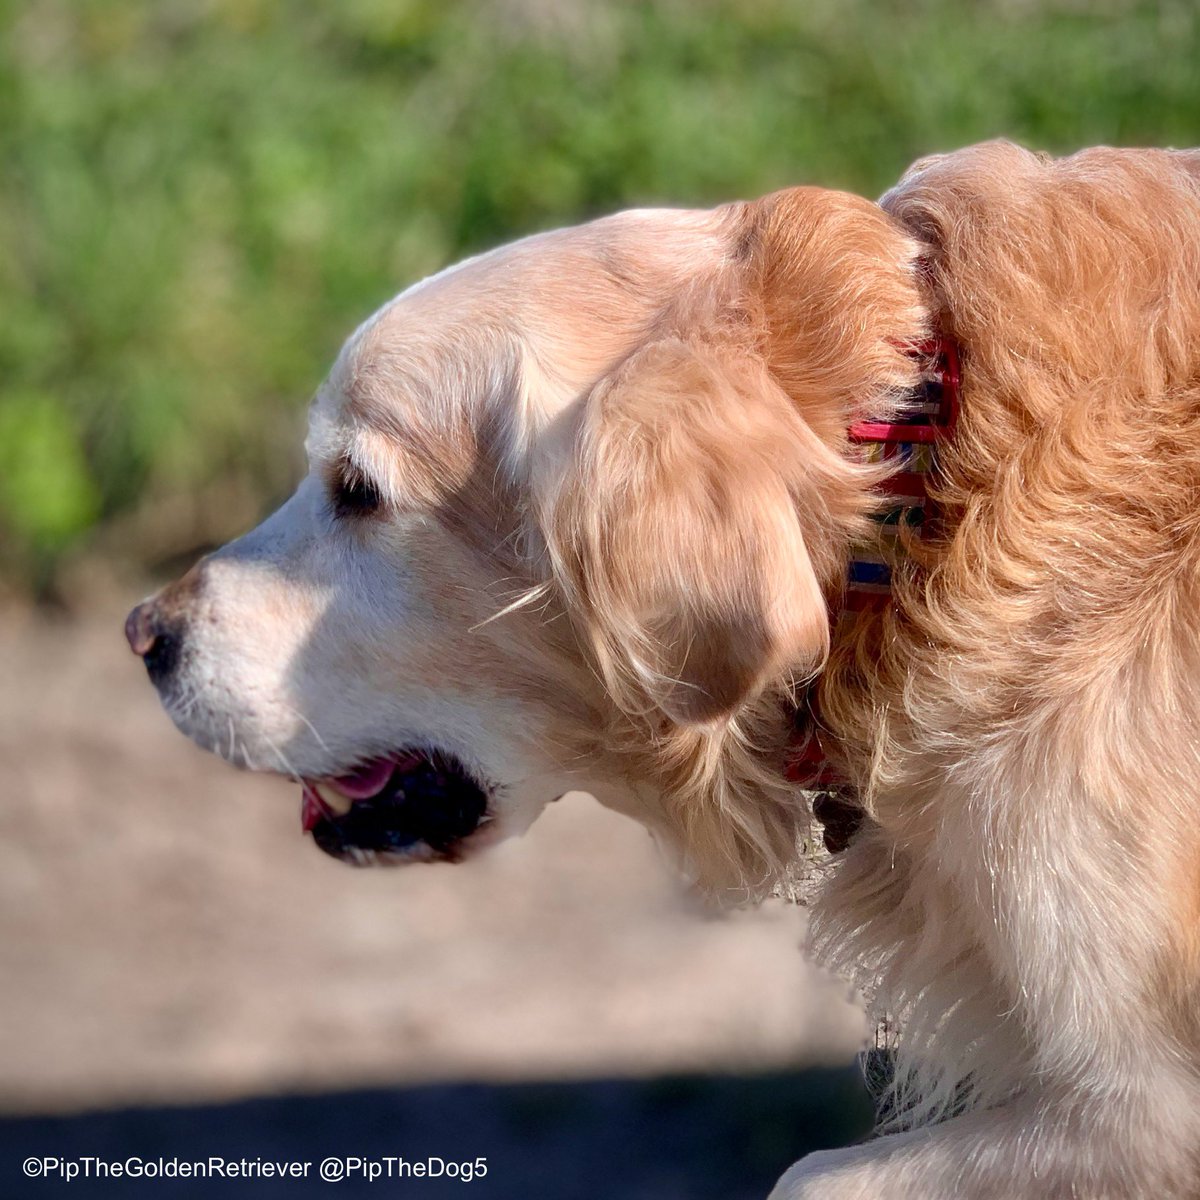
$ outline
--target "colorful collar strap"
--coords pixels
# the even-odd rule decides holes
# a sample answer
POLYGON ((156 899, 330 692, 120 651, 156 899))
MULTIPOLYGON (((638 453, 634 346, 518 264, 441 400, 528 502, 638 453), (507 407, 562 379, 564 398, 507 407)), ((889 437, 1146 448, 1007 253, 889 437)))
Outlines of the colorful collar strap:
POLYGON ((850 443, 861 447, 864 462, 888 463, 899 468, 885 480, 880 489, 888 502, 874 516, 877 534, 871 543, 859 547, 850 562, 844 608, 852 612, 885 607, 890 597, 892 565, 903 552, 903 537, 929 535, 937 518, 928 494, 928 479, 936 469, 938 444, 953 437, 960 408, 960 377, 957 347, 947 339, 933 339, 914 348, 913 354, 928 364, 921 383, 898 422, 868 420, 854 423, 849 430, 850 443))
MULTIPOLYGON (((906 540, 928 536, 936 527, 938 515, 928 494, 928 481, 937 468, 937 447, 954 436, 960 409, 960 364, 956 345, 947 338, 935 338, 913 347, 912 354, 927 365, 921 382, 897 421, 864 420, 849 426, 849 441, 859 449, 864 462, 892 464, 897 469, 879 486, 885 502, 874 515, 875 535, 868 543, 857 547, 850 561, 842 610, 832 618, 835 622, 854 620, 857 613, 882 611, 890 602, 893 567, 903 554, 906 540)), ((801 786, 819 790, 839 787, 839 778, 825 759, 809 697, 798 712, 797 744, 787 769, 787 777, 801 786)))

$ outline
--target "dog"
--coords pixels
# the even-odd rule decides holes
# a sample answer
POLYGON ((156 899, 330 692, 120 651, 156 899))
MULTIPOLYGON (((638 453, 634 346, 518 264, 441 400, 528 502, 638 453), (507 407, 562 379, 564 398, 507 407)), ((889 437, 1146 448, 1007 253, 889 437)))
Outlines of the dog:
POLYGON ((706 211, 637 210, 527 239, 458 265, 402 293, 351 335, 310 409, 307 476, 281 510, 130 613, 125 631, 180 730, 233 763, 302 780, 302 822, 324 850, 355 863, 458 860, 524 828, 564 791, 582 790, 648 826, 701 888, 741 899, 761 898, 802 873, 814 835, 810 797, 785 770, 798 745, 817 748, 853 817, 818 884, 811 931, 815 954, 859 983, 900 1028, 885 1126, 867 1143, 805 1157, 779 1181, 774 1198, 1182 1197, 1200 1195, 1200 152, 1096 148, 1057 160, 999 141, 920 161, 878 202, 807 186, 706 211), (956 425, 937 433, 926 528, 898 531, 890 587, 880 603, 847 612, 847 565, 875 538, 891 465, 872 463, 849 432, 864 421, 900 421, 929 378, 931 340, 952 348, 959 367, 956 425))

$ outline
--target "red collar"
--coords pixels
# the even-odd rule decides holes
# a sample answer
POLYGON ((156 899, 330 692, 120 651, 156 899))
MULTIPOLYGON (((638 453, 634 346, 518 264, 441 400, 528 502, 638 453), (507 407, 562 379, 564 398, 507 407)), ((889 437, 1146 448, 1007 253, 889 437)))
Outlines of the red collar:
MULTIPOLYGON (((884 503, 875 515, 876 537, 869 543, 857 547, 849 565, 842 608, 830 616, 835 626, 863 611, 881 612, 891 600, 891 564, 902 550, 901 529, 920 538, 934 531, 939 516, 928 493, 929 476, 936 471, 939 446, 954 436, 960 409, 960 367, 957 346, 949 338, 934 338, 913 347, 911 354, 927 364, 922 381, 897 421, 863 420, 849 426, 849 441, 860 449, 864 461, 875 463, 893 462, 900 467, 880 485, 884 503)), ((846 785, 825 757, 820 741, 810 692, 797 715, 795 751, 787 765, 787 778, 807 789, 845 793, 846 785)), ((842 799, 834 802, 842 807, 853 803, 842 799)), ((830 826, 827 821, 826 842, 830 842, 830 826)))

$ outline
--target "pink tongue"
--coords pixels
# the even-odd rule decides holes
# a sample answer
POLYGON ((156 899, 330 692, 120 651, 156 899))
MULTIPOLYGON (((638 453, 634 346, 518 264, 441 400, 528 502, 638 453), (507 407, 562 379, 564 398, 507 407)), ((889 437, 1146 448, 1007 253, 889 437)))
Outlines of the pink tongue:
POLYGON ((420 762, 420 755, 406 754, 391 758, 383 758, 374 760, 346 775, 334 778, 330 782, 336 789, 348 798, 354 800, 367 798, 375 795, 381 791, 396 770, 409 771, 420 762))
MULTIPOLYGON (((382 792, 395 771, 406 772, 414 770, 424 761, 424 756, 418 753, 402 753, 389 758, 376 759, 348 774, 319 781, 330 785, 348 799, 354 801, 370 798, 382 792)), ((305 832, 311 831, 321 820, 332 816, 329 807, 316 790, 313 783, 305 781, 303 785, 301 815, 302 827, 305 832)))
POLYGON ((391 759, 376 759, 346 775, 333 778, 330 782, 334 788, 350 799, 361 799, 375 795, 384 787, 392 773, 394 765, 391 759))

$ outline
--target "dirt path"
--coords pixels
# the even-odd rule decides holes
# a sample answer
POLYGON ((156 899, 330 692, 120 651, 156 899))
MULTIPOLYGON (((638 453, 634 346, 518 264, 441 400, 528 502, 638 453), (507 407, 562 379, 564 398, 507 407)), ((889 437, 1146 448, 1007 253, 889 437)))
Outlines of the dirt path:
POLYGON ((505 1080, 778 1068, 849 1060, 862 1036, 862 1020, 838 984, 818 976, 798 954, 802 913, 780 904, 720 917, 705 914, 680 893, 640 829, 578 796, 553 807, 526 838, 467 866, 359 873, 325 858, 300 836, 295 786, 238 774, 191 747, 171 727, 120 636, 116 609, 64 625, 11 614, 0 622, 0 1103, 8 1113, 102 1107, 131 1102, 212 1100, 285 1091, 460 1079, 505 1080))

